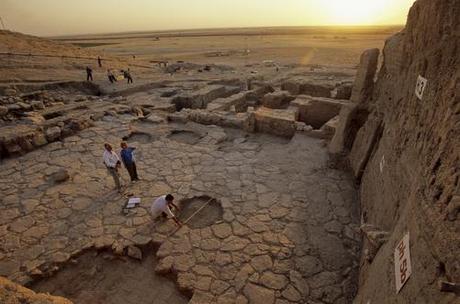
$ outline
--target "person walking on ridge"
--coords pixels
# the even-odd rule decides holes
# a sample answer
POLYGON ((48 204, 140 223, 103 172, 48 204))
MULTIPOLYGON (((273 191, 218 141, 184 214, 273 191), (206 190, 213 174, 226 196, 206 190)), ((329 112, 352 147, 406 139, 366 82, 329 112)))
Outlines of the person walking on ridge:
POLYGON ((112 83, 113 83, 117 81, 113 73, 109 68, 107 71, 107 76, 111 84, 112 83))
POLYGON ((93 81, 92 70, 88 65, 86 68, 87 77, 87 81, 93 81))
POLYGON ((123 73, 124 78, 128 79, 127 80, 128 85, 129 83, 133 83, 133 81, 130 71, 129 67, 128 70, 124 70, 123 73))

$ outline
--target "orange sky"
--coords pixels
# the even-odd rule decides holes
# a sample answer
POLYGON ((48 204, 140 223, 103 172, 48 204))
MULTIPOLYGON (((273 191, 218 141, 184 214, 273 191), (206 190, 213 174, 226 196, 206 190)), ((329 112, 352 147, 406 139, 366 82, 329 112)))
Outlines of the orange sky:
POLYGON ((275 26, 341 25, 372 25, 405 24, 407 13, 414 0, 167 0, 80 0, 76 1, 60 0, 0 0, 0 14, 7 29, 38 35, 55 35, 154 30, 236 27, 275 26))

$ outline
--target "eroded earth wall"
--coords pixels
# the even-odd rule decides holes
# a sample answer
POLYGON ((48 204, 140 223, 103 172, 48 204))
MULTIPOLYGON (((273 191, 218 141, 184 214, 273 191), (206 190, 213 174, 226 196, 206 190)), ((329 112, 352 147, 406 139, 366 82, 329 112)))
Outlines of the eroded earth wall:
POLYGON ((29 289, 15 283, 5 278, 0 277, 0 303, 5 304, 19 304, 26 303, 49 304, 72 304, 72 302, 64 298, 60 297, 52 296, 48 294, 38 294, 29 289))
POLYGON ((359 179, 363 224, 373 225, 383 236, 387 232, 388 236, 379 250, 366 238, 361 265, 360 290, 355 302, 361 304, 396 303, 459 303, 460 297, 452 292, 443 292, 439 285, 442 281, 460 284, 460 195, 459 172, 460 137, 460 36, 460 0, 418 0, 410 10, 407 26, 403 31, 388 39, 383 52, 384 60, 374 87, 372 96, 365 105, 370 113, 364 125, 358 132, 349 158, 352 168, 359 179), (412 262, 412 275, 402 290, 397 294, 395 284, 394 252, 398 243, 406 233, 410 233, 410 251, 412 262), (428 80, 421 98, 417 97, 415 92, 419 75, 428 80))

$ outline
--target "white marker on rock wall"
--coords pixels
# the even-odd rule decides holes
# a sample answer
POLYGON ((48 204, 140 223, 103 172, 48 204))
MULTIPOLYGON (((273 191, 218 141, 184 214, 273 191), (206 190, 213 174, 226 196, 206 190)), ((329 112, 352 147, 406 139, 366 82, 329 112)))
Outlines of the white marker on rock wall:
POLYGON ((412 272, 411 263, 410 250, 409 233, 407 233, 401 241, 397 245, 394 252, 395 268, 396 290, 398 294, 410 277, 412 272))
POLYGON ((380 172, 383 173, 383 170, 385 166, 385 156, 382 156, 382 158, 379 164, 380 172))
POLYGON ((425 89, 427 85, 428 80, 425 78, 419 75, 417 81, 415 92, 415 93, 419 100, 422 100, 425 89))

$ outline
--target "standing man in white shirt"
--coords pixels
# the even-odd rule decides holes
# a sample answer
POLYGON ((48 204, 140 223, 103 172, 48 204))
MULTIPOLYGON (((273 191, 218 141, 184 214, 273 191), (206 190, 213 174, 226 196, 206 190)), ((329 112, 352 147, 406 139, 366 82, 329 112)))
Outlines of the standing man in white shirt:
POLYGON ((174 197, 171 194, 165 195, 159 197, 152 203, 151 210, 152 215, 154 219, 160 216, 166 217, 168 218, 172 218, 178 226, 182 226, 182 224, 172 212, 169 206, 170 206, 174 207, 178 212, 179 208, 174 203, 174 197))
POLYGON ((120 179, 119 168, 121 167, 121 163, 119 158, 117 154, 113 151, 112 146, 109 144, 107 142, 104 146, 105 150, 103 154, 103 161, 108 170, 109 174, 113 177, 116 187, 116 188, 120 193, 121 191, 121 184, 120 179))

